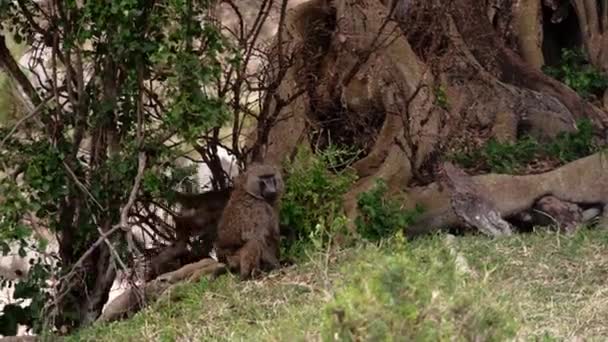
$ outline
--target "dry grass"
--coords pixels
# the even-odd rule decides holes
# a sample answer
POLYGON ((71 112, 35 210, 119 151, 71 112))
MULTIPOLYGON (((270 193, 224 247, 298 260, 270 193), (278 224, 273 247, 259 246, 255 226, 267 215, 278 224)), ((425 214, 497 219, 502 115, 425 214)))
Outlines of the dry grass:
POLYGON ((608 273, 608 231, 599 229, 591 230, 584 229, 570 238, 550 231, 521 235, 510 238, 493 241, 472 237, 463 238, 458 240, 460 250, 478 272, 484 276, 487 286, 510 296, 510 301, 516 304, 521 321, 518 336, 524 338, 550 336, 559 339, 573 340, 579 338, 586 340, 606 340, 608 336, 608 283, 606 282, 608 273))

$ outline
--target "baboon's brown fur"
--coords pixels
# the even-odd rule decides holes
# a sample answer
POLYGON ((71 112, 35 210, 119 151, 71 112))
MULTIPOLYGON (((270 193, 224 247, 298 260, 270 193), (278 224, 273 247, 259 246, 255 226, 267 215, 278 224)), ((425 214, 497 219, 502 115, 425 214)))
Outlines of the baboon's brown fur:
POLYGON ((279 228, 278 206, 284 187, 282 177, 278 168, 267 164, 255 163, 250 166, 247 171, 238 178, 218 226, 218 232, 215 247, 218 260, 227 264, 231 270, 239 270, 242 279, 248 278, 262 268, 270 269, 278 267, 280 233, 279 228))

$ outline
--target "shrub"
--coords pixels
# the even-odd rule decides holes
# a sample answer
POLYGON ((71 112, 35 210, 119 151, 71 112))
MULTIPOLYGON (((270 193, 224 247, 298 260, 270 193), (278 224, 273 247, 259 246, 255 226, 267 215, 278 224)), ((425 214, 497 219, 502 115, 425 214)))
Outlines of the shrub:
POLYGON ((358 233, 365 239, 372 241, 377 241, 383 238, 391 236, 395 233, 406 229, 422 211, 422 208, 418 206, 412 211, 404 210, 398 200, 385 198, 385 194, 387 190, 386 182, 378 178, 374 187, 370 191, 361 193, 358 198, 357 204, 360 213, 355 222, 358 233))
POLYGON ((287 228, 292 235, 282 245, 282 254, 297 258, 302 257, 308 247, 321 248, 327 243, 333 234, 344 229, 346 221, 342 213, 342 198, 355 180, 355 176, 348 168, 341 171, 330 171, 336 167, 336 162, 342 163, 347 152, 333 147, 315 155, 304 149, 299 150, 293 162, 286 167, 285 182, 285 193, 282 200, 280 215, 282 226, 287 228))
MULTIPOLYGON (((198 152, 200 156, 210 155, 213 147, 219 144, 219 130, 231 116, 241 115, 223 101, 232 96, 215 91, 223 71, 237 66, 226 66, 239 55, 238 48, 229 41, 215 21, 208 19, 209 2, 175 1, 160 3, 145 1, 119 1, 51 2, 41 7, 28 1, 18 4, 0 0, 0 39, 11 36, 15 43, 36 47, 35 60, 51 52, 53 56, 68 56, 57 63, 39 63, 40 67, 28 71, 34 80, 31 91, 24 92, 28 100, 39 109, 18 127, 1 127, 0 173, 13 176, 0 178, 0 193, 4 202, 0 211, 0 247, 23 245, 22 222, 33 216, 58 236, 59 259, 51 272, 36 261, 26 279, 20 281, 13 298, 32 298, 32 302, 22 310, 6 310, 0 314, 0 328, 15 326, 15 321, 29 320, 37 335, 45 331, 47 324, 69 331, 89 322, 102 308, 98 299, 107 296, 109 289, 106 285, 117 257, 114 248, 123 260, 133 261, 133 250, 127 247, 124 230, 104 239, 105 243, 93 248, 102 231, 107 232, 118 225, 122 214, 132 215, 141 214, 149 224, 158 224, 166 220, 153 212, 140 209, 151 207, 174 208, 167 195, 180 181, 164 174, 178 175, 175 161, 192 145, 204 142, 206 151, 198 152), (56 276, 61 295, 51 302, 41 291, 50 276, 56 276), (139 190, 131 195, 141 165, 144 178, 139 190), (54 24, 32 29, 32 22, 40 19, 54 24), (45 101, 51 93, 62 101, 45 101), (56 37, 55 44, 45 43, 48 37, 56 37), (134 205, 128 211, 127 202, 134 205), (48 83, 52 75, 56 80, 48 83)), ((12 118, 1 105, 15 103, 0 93, 0 119, 12 118)), ((240 85, 232 87, 234 80, 222 80, 222 86, 238 94, 246 93, 240 85)), ((0 92, 13 87, 0 76, 0 92)), ((13 55, 19 56, 14 44, 13 55)))
POLYGON ((531 137, 525 137, 513 143, 501 143, 493 139, 487 143, 481 153, 483 158, 493 172, 504 173, 512 173, 533 160, 541 154, 541 147, 535 139, 531 137))
POLYGON ((569 162, 591 154, 599 150, 593 141, 593 126, 590 120, 586 118, 581 120, 577 123, 578 131, 571 133, 567 132, 559 134, 554 141, 547 146, 546 153, 550 156, 558 159, 563 162, 569 162))

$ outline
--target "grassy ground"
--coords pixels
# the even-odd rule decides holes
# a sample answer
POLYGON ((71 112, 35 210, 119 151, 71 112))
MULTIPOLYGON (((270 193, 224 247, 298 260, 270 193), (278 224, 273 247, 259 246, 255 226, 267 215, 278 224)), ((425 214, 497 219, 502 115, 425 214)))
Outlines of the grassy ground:
POLYGON ((608 273, 608 230, 584 230, 571 238, 552 233, 521 235, 495 242, 470 237, 459 240, 459 245, 474 269, 478 270, 483 277, 487 277, 487 286, 510 296, 510 301, 516 305, 520 323, 519 336, 553 336, 568 340, 579 338, 587 340, 606 340, 608 336, 608 287, 606 279, 608 273))
POLYGON ((380 246, 367 245, 355 247, 336 253, 316 253, 308 262, 276 272, 261 281, 240 282, 229 274, 213 281, 184 286, 172 294, 172 299, 161 301, 127 321, 93 327, 71 337, 75 341, 170 341, 245 340, 249 341, 322 340, 397 340, 401 341, 472 340, 500 341, 513 339, 546 341, 582 339, 589 340, 605 340, 608 336, 608 287, 605 282, 608 269, 608 231, 585 229, 570 238, 547 231, 493 240, 478 236, 458 237, 454 239, 438 236, 407 243, 397 239, 385 242, 380 246))

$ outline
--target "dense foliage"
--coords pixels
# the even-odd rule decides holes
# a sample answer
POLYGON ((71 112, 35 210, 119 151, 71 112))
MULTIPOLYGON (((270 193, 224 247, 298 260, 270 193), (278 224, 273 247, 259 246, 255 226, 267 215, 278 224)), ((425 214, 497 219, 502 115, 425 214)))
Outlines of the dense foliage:
MULTIPOLYGON (((9 176, 1 179, 0 235, 4 252, 14 240, 24 249, 28 243, 24 217, 31 214, 60 235, 59 271, 41 266, 31 273, 14 297, 35 297, 26 314, 41 329, 43 317, 58 326, 72 327, 93 320, 100 311, 117 267, 114 257, 131 262, 130 252, 121 238, 111 237, 119 245, 115 250, 103 244, 86 258, 78 261, 97 239, 102 231, 106 232, 119 224, 121 214, 133 189, 138 167, 144 167, 143 184, 139 189, 135 209, 153 201, 167 202, 165 197, 191 169, 183 171, 172 162, 186 150, 186 145, 168 140, 176 136, 193 146, 205 143, 230 119, 225 100, 209 86, 220 80, 223 65, 236 66, 239 58, 235 50, 231 49, 213 21, 207 17, 209 6, 206 1, 181 0, 164 2, 129 0, 117 2, 95 1, 59 1, 43 5, 35 1, 0 1, 0 29, 10 32, 17 42, 25 41, 33 51, 52 56, 44 65, 34 60, 30 62, 42 68, 35 72, 27 98, 36 109, 16 134, 11 126, 0 129, 2 171, 9 176), (43 291, 50 276, 59 278, 58 295, 50 307, 43 291)), ((0 320, 10 320, 11 310, 5 310, 0 320)))

